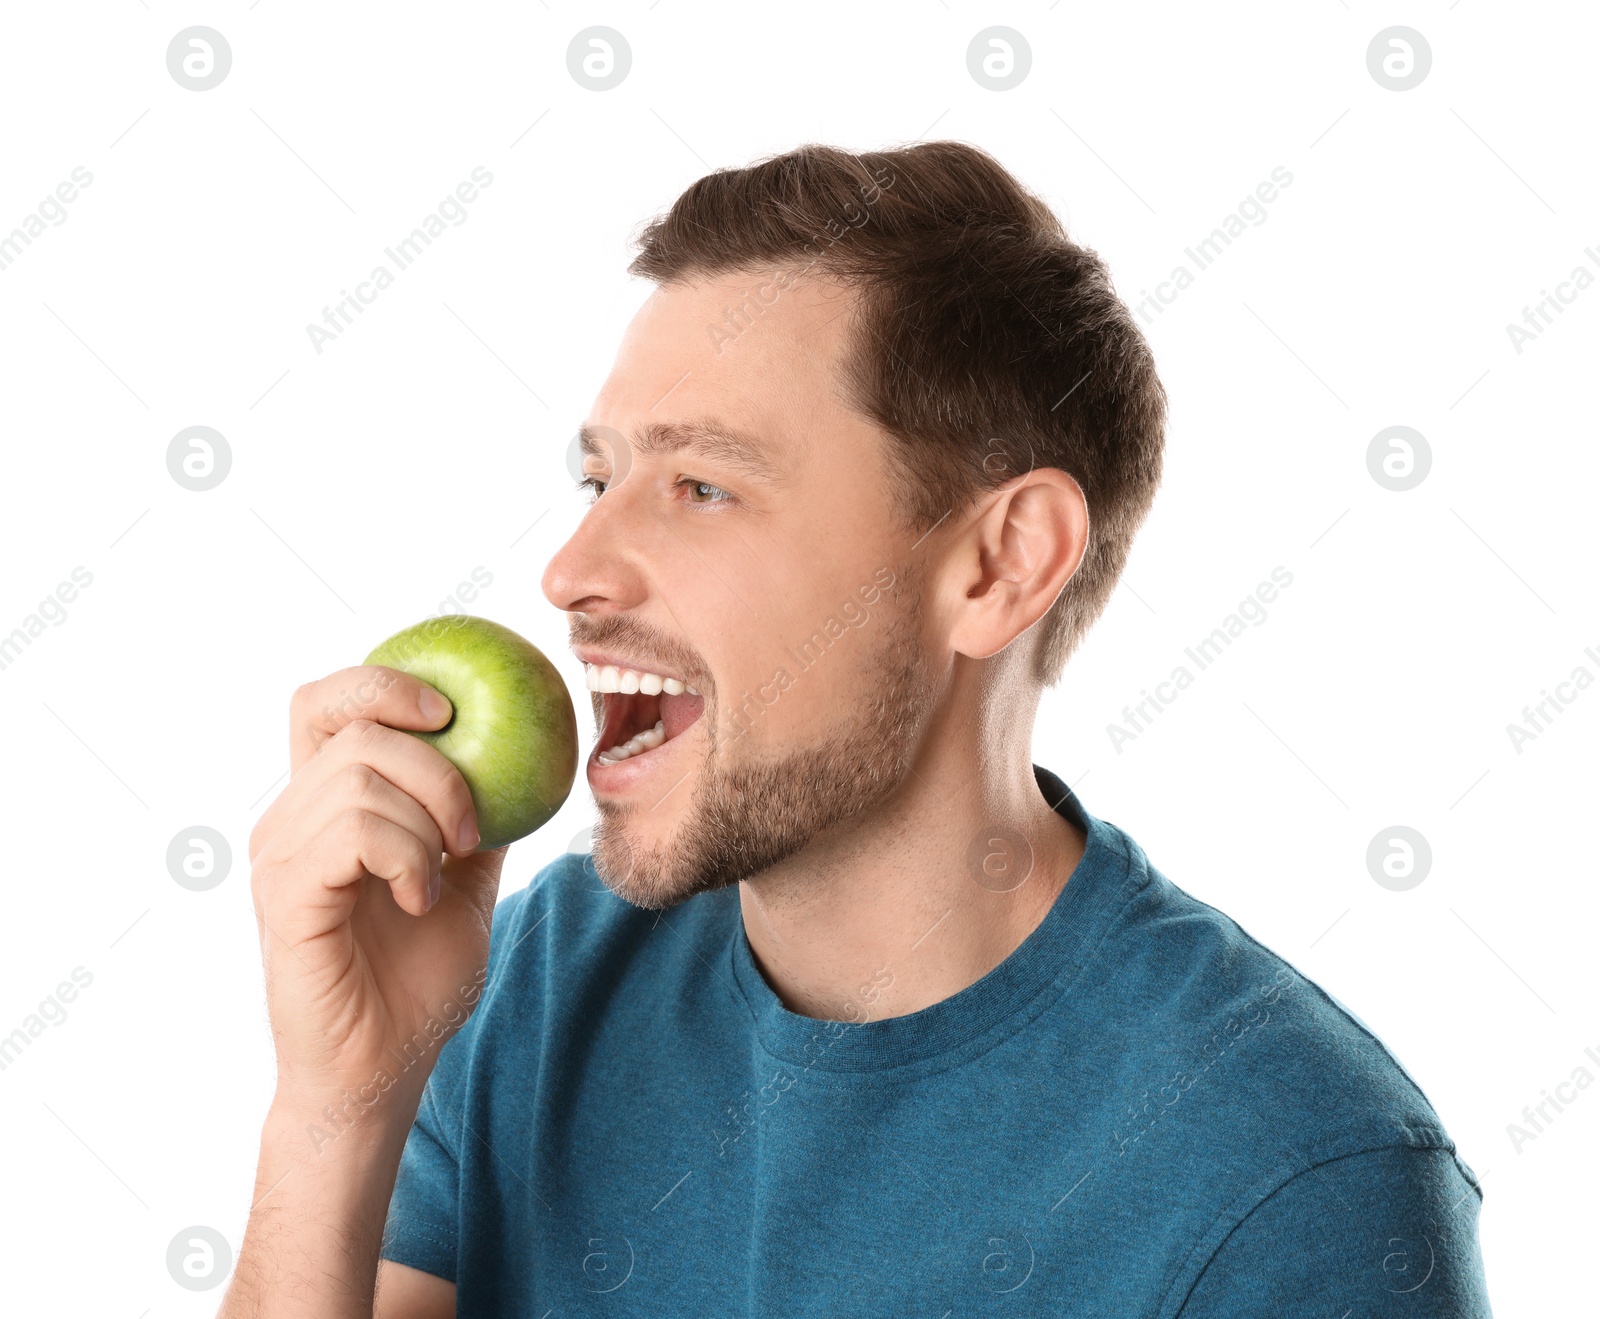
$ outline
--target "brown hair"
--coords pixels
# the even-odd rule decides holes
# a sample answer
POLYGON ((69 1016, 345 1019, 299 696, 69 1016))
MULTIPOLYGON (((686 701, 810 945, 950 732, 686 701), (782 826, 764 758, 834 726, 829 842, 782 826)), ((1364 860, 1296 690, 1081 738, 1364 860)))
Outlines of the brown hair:
POLYGON ((1151 351, 1096 253, 1070 241, 1057 217, 986 152, 956 141, 935 141, 894 150, 856 154, 820 145, 803 146, 745 168, 719 170, 699 179, 641 232, 630 272, 662 283, 760 268, 814 271, 860 289, 845 386, 850 403, 894 438, 889 457, 904 478, 895 493, 908 526, 923 532, 982 492, 1035 467, 1059 467, 1081 484, 1091 514, 1088 541, 1079 569, 1041 620, 1034 674, 1046 686, 1057 681, 1067 659, 1107 602, 1160 482, 1166 402, 1151 351))

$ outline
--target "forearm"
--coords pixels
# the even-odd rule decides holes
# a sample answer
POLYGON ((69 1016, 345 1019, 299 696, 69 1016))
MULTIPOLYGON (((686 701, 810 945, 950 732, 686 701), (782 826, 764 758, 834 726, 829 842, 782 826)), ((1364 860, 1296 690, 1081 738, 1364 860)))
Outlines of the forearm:
POLYGON ((371 1116, 335 1134, 324 1118, 273 1106, 263 1128, 252 1207, 232 1282, 218 1316, 228 1319, 370 1319, 383 1228, 409 1126, 399 1113, 371 1116))

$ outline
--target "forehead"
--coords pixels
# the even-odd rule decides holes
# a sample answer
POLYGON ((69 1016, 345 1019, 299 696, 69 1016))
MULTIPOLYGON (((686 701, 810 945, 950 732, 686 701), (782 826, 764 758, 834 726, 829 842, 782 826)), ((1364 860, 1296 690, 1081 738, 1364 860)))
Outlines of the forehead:
POLYGON ((664 284, 652 292, 626 329, 612 368, 591 409, 590 423, 637 436, 684 427, 710 427, 752 438, 768 446, 776 464, 826 439, 855 444, 873 431, 867 421, 846 407, 838 384, 855 292, 837 283, 757 270, 664 284))

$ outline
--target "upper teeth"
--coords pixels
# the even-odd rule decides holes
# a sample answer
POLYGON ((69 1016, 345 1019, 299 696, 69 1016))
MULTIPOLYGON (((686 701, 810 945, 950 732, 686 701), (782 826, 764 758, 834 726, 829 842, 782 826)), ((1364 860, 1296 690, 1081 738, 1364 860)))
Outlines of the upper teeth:
POLYGON ((641 693, 652 695, 663 693, 672 695, 684 694, 699 695, 698 690, 679 679, 616 666, 585 663, 587 690, 600 692, 641 693))

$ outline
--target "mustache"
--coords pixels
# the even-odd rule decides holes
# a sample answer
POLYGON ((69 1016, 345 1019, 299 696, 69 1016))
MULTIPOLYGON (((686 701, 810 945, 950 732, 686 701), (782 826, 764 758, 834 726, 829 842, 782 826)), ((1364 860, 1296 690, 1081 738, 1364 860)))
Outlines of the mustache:
POLYGON ((619 616, 598 620, 575 614, 569 621, 569 644, 626 654, 642 663, 656 664, 664 671, 702 678, 706 676, 705 667, 696 653, 659 629, 626 616, 619 616))

